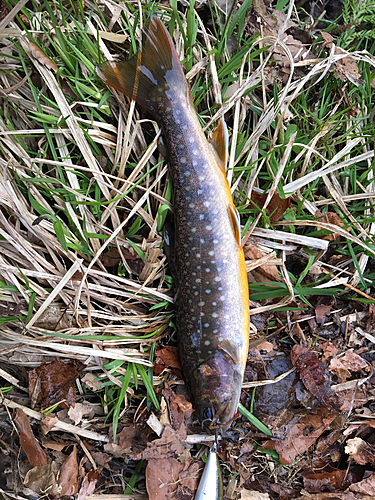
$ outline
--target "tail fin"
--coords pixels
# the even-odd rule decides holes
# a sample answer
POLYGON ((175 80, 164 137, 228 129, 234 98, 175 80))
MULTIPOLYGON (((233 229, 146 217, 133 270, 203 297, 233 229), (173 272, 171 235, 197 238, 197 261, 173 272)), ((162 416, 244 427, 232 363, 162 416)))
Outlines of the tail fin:
POLYGON ((179 59, 170 36, 164 25, 157 16, 153 15, 150 19, 148 26, 143 32, 142 46, 138 53, 128 61, 116 62, 106 62, 96 67, 96 73, 106 84, 115 88, 136 101, 154 114, 158 115, 158 103, 162 101, 169 89, 177 88, 183 86, 188 87, 179 59))

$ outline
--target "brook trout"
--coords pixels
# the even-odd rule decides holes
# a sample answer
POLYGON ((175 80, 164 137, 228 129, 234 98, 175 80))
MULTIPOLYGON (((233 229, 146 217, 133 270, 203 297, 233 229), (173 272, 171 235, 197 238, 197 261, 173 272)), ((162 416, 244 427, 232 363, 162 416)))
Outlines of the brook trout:
POLYGON ((152 114, 161 126, 169 156, 174 196, 176 288, 175 304, 181 359, 184 375, 192 396, 195 409, 200 420, 223 427, 230 423, 238 407, 249 342, 249 297, 245 261, 240 239, 240 222, 225 175, 226 129, 223 120, 214 134, 212 144, 207 141, 196 115, 190 90, 171 38, 159 18, 153 15, 143 34, 143 44, 137 55, 125 62, 105 63, 96 68, 96 72, 105 83, 135 100, 152 114))

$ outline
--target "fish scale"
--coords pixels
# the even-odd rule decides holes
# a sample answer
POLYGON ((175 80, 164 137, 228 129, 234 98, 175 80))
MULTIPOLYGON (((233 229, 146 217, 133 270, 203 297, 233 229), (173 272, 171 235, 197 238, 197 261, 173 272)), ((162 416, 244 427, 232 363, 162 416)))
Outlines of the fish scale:
POLYGON ((209 420, 223 428, 229 424, 237 410, 248 350, 249 334, 249 304, 248 285, 244 255, 240 242, 239 219, 225 175, 225 127, 223 120, 215 133, 211 144, 207 141, 196 114, 190 91, 172 41, 162 22, 156 16, 152 16, 148 27, 143 34, 143 44, 138 54, 128 61, 116 63, 105 63, 97 69, 98 75, 109 85, 121 91, 138 102, 151 112, 161 126, 167 149, 174 195, 175 243, 175 269, 176 291, 175 297, 176 319, 183 372, 193 398, 195 410, 201 421, 209 420))

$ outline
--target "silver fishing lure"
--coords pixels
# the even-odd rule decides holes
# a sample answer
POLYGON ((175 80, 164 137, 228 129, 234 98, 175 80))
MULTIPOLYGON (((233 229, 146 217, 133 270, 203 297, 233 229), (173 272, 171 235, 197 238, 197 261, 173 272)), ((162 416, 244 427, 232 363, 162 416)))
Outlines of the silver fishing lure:
POLYGON ((223 487, 221 471, 218 457, 216 452, 217 448, 216 442, 211 448, 208 457, 196 494, 195 500, 223 500, 223 487))

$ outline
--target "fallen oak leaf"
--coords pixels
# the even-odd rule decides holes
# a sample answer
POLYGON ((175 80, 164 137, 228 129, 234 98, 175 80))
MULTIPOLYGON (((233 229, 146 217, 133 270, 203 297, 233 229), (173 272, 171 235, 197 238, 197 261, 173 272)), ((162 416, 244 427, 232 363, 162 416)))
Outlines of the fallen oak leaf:
POLYGON ((76 445, 73 445, 73 450, 63 464, 62 464, 59 476, 58 483, 61 489, 61 496, 70 496, 78 494, 78 467, 77 458, 76 445))
POLYGON ((23 410, 17 407, 15 416, 13 420, 16 424, 18 428, 20 436, 20 442, 21 446, 27 457, 31 465, 35 467, 38 466, 46 466, 48 462, 47 461, 47 457, 45 453, 39 444, 34 435, 27 417, 23 410))
POLYGON ((81 487, 78 494, 77 500, 85 500, 86 497, 91 495, 93 494, 95 490, 96 484, 100 477, 100 473, 96 470, 91 469, 88 473, 84 478, 82 482, 81 487))
POLYGON ((296 368, 300 375, 301 380, 310 393, 314 395, 322 405, 330 409, 334 409, 335 405, 332 399, 332 395, 329 383, 328 382, 329 377, 326 375, 326 371, 317 354, 304 347, 296 344, 291 351, 291 361, 296 368))
POLYGON ((35 43, 31 42, 29 44, 29 49, 31 53, 31 55, 43 65, 49 69, 50 69, 56 73, 57 73, 58 69, 58 68, 35 43))
POLYGON ((365 465, 368 463, 375 464, 375 446, 367 443, 362 439, 358 437, 352 439, 348 439, 345 447, 345 451, 354 461, 360 465, 365 465))
POLYGON ((324 324, 326 320, 327 315, 329 315, 331 310, 331 306, 328 306, 321 304, 315 308, 315 315, 317 323, 320 325, 324 324))
POLYGON ((175 496, 175 491, 178 485, 178 477, 183 468, 183 464, 175 458, 171 457, 172 458, 149 459, 146 469, 146 488, 149 496, 149 500, 172 500, 175 496))

